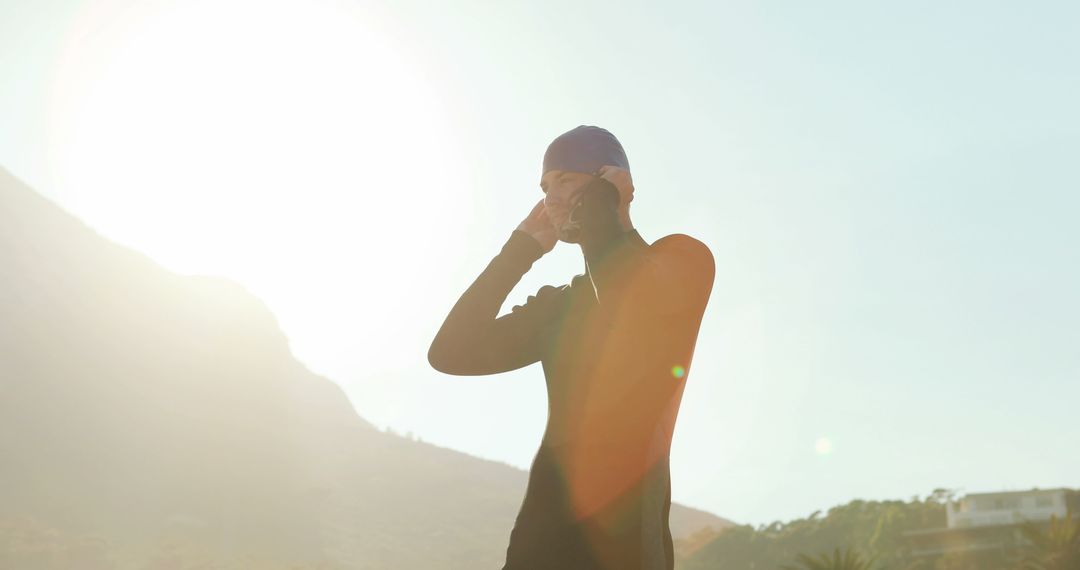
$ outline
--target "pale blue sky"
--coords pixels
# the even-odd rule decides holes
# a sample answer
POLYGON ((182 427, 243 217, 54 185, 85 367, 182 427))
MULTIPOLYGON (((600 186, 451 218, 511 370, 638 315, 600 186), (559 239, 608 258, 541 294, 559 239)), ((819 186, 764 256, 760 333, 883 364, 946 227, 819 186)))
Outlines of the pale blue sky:
MULTIPOLYGON (((132 17, 124 0, 0 0, 0 163, 108 235, 183 273, 221 273, 243 282, 274 309, 301 360, 344 386, 362 416, 435 443, 527 468, 543 429, 546 410, 539 366, 496 377, 458 378, 431 372, 424 359, 428 343, 451 305, 537 200, 541 155, 551 138, 581 123, 605 126, 624 142, 637 188, 632 217, 647 241, 682 232, 703 240, 714 252, 718 273, 688 382, 673 448, 674 499, 745 523, 797 517, 856 498, 905 498, 943 486, 974 491, 1080 485, 1080 425, 1074 420, 1080 395, 1080 230, 1074 222, 1080 209, 1080 7, 1071 2, 701 2, 298 2, 192 2, 174 19, 176 35, 138 45, 139 23, 176 3, 158 0, 132 17), (178 153, 174 122, 146 131, 156 170, 174 165, 193 183, 210 171, 203 195, 146 175, 121 177, 132 141, 86 127, 79 135, 101 153, 96 170, 64 156, 82 113, 99 117, 108 104, 78 109, 85 86, 139 85, 122 64, 109 72, 110 45, 169 47, 165 80, 178 75, 195 90, 162 106, 160 114, 178 113, 195 96, 206 128, 178 153), (348 141, 368 154, 353 155, 319 139, 259 148, 233 169, 198 148, 223 130, 231 143, 297 138, 308 130, 293 121, 349 99, 324 102, 322 89, 344 75, 356 77, 367 115, 353 116, 348 141), (338 203, 341 189, 316 195, 345 229, 320 232, 324 214, 293 212, 314 190, 301 183, 266 189, 265 178, 248 178, 245 168, 289 160, 315 148, 289 180, 343 172, 375 173, 349 180, 350 200, 338 203), (366 34, 379 39, 354 66, 319 57, 366 34), (187 55, 201 47, 234 54, 240 65, 204 72, 208 60, 187 55), (308 5, 332 15, 339 38, 300 16, 308 5), (307 236, 293 251, 268 240, 274 226, 307 236), (270 105, 252 122, 230 123, 248 101, 270 105), (262 60, 267 42, 280 42, 298 61, 262 60), (235 203, 244 220, 213 220, 221 201, 235 203), (307 88, 279 95, 292 70, 302 70, 307 88), (407 105, 420 105, 441 124, 430 133, 407 105), (208 45, 216 20, 236 42, 208 45), (184 217, 156 204, 178 202, 195 199, 184 217), (95 185, 57 172, 95 172, 95 185), (214 102, 255 84, 229 107, 214 102), (356 267, 352 282, 325 267, 356 267), (229 231, 247 220, 267 233, 229 231), (272 216, 243 201, 273 201, 272 216), (263 4, 289 17, 262 20, 263 4), (814 451, 823 436, 833 444, 829 454, 814 451), (285 285, 270 264, 296 275, 285 285), (271 70, 247 80, 248 64, 271 70), (405 136, 383 146, 398 124, 405 136)), ((561 284, 583 269, 579 251, 562 243, 527 275, 505 305, 518 304, 543 284, 561 284)))

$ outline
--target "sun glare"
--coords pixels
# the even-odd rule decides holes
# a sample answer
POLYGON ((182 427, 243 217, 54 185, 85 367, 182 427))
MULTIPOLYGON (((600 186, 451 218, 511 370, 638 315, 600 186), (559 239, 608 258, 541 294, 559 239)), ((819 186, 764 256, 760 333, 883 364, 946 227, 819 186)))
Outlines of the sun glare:
POLYGON ((267 297, 280 317, 304 328, 332 330, 341 320, 334 293, 356 296, 372 283, 370 276, 395 259, 382 238, 393 235, 402 212, 408 212, 410 228, 439 223, 453 211, 457 142, 434 88, 425 82, 422 65, 384 32, 386 18, 343 3, 304 0, 269 2, 231 0, 146 2, 91 1, 71 30, 53 85, 50 112, 50 158, 55 176, 52 185, 68 207, 110 237, 142 250, 169 268, 186 273, 210 273, 234 278, 267 297), (305 274, 328 288, 315 292, 297 277, 305 274))

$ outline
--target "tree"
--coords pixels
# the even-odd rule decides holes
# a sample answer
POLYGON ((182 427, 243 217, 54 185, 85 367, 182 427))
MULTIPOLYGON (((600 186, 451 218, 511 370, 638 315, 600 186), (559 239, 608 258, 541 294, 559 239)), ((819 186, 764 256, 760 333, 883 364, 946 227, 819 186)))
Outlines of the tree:
POLYGON ((799 566, 782 566, 786 570, 807 570, 871 570, 874 566, 874 559, 865 559, 855 551, 849 548, 842 551, 837 547, 832 555, 824 553, 814 557, 804 554, 798 554, 797 559, 799 566))
POLYGON ((1080 523, 1070 508, 1064 518, 1053 517, 1044 531, 1038 523, 1028 523, 1021 528, 1028 544, 1017 566, 1018 570, 1074 570, 1080 567, 1080 523))

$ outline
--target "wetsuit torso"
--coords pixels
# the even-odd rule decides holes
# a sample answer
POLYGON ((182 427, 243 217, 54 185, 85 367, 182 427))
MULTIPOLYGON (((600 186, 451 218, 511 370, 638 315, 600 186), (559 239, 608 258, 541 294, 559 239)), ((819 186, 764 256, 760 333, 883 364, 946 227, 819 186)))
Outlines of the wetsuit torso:
POLYGON ((478 375, 512 370, 540 361, 546 378, 549 412, 546 430, 531 469, 526 494, 512 532, 503 570, 672 570, 674 559, 668 516, 671 502, 668 460, 672 434, 700 325, 713 283, 714 263, 707 246, 689 236, 674 234, 649 245, 634 229, 625 233, 590 260, 586 251, 587 271, 560 287, 545 286, 505 315, 495 318, 510 291, 543 253, 538 241, 516 229, 498 254, 454 306, 433 343, 429 359, 437 368, 451 374, 478 375))

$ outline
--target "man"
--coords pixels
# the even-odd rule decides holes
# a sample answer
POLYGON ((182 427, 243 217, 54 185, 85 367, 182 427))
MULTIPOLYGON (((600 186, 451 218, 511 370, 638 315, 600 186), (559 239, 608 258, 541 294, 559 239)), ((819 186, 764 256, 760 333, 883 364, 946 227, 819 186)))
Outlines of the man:
POLYGON ((542 362, 547 386, 549 415, 546 430, 531 469, 527 491, 510 538, 504 570, 671 570, 675 563, 668 518, 670 507, 669 453, 672 435, 701 320, 714 280, 714 260, 707 246, 688 236, 674 233, 649 245, 634 228, 628 211, 634 190, 625 151, 609 131, 584 124, 554 139, 545 154, 540 185, 545 195, 514 231, 497 255, 454 305, 431 345, 427 359, 436 370, 455 375, 488 375, 542 362), (581 246, 586 271, 560 287, 545 286, 505 316, 496 316, 509 293, 536 261, 560 240, 581 246))

